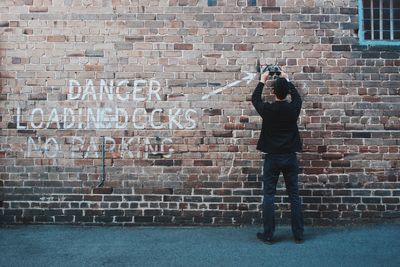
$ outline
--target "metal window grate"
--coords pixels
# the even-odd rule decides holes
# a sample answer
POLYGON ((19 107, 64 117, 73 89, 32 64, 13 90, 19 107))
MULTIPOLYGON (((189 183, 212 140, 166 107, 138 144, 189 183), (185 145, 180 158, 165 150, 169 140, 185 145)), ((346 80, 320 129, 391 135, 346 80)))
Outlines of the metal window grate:
POLYGON ((362 0, 362 15, 363 36, 364 40, 377 41, 400 41, 400 0, 362 0))

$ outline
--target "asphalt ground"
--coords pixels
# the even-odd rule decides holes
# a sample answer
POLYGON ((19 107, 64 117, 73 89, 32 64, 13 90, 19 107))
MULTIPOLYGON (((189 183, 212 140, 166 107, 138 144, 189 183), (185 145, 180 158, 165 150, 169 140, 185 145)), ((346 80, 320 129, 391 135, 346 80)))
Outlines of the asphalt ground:
POLYGON ((0 227, 0 266, 139 266, 297 266, 353 266, 400 266, 400 224, 383 224, 332 228, 306 227, 304 244, 294 244, 289 226, 278 226, 275 235, 276 242, 272 245, 265 244, 256 239, 256 234, 260 227, 187 227, 179 228, 157 227, 103 227, 48 225, 0 227))

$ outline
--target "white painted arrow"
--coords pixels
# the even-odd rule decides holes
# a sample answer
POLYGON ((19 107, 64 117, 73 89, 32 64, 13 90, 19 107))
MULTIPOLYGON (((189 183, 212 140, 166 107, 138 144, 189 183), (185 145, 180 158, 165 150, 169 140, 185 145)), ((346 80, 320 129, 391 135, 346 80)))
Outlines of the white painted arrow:
POLYGON ((252 73, 246 72, 247 76, 242 79, 243 80, 247 80, 247 84, 246 82, 247 86, 255 77, 256 75, 256 73, 252 73))
POLYGON ((230 83, 223 87, 219 88, 214 91, 211 92, 207 94, 202 97, 202 100, 204 100, 208 98, 213 95, 217 94, 227 89, 237 85, 241 83, 243 81, 247 81, 246 84, 248 84, 253 80, 256 75, 257 74, 253 73, 246 72, 247 76, 240 80, 230 83))

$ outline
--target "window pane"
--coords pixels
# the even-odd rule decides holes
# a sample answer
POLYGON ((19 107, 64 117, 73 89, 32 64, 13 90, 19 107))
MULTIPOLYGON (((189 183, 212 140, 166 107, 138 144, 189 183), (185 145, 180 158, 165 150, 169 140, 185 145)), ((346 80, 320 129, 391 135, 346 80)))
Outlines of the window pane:
POLYGON ((371 20, 367 19, 369 20, 364 20, 364 30, 366 31, 371 30, 371 20))
POLYGON ((379 30, 375 30, 374 33, 374 40, 380 40, 379 30))
POLYGON ((382 0, 383 2, 383 8, 390 8, 390 0, 382 0))
POLYGON ((399 40, 400 40, 400 31, 395 31, 394 34, 394 39, 399 40))
POLYGON ((386 19, 390 19, 390 9, 383 9, 383 18, 386 19))
POLYGON ((400 19, 396 19, 398 20, 394 20, 393 23, 394 30, 400 30, 400 19))
POLYGON ((366 40, 371 40, 371 31, 365 31, 364 38, 366 40))
POLYGON ((374 20, 373 24, 374 26, 374 30, 378 30, 378 32, 380 28, 379 21, 380 20, 374 20))
POLYGON ((383 30, 390 30, 390 20, 383 20, 383 30))
POLYGON ((373 15, 374 20, 377 19, 375 20, 379 20, 380 16, 380 9, 379 8, 377 9, 376 10, 374 7, 373 12, 374 17, 373 15))
MULTIPOLYGON (((394 8, 393 11, 393 15, 394 19, 400 19, 400 8, 394 8)), ((399 2, 400 4, 400 1, 399 2)))
POLYGON ((370 7, 370 0, 364 0, 363 3, 363 7, 365 8, 366 7, 370 7))
POLYGON ((386 40, 390 40, 390 31, 383 31, 383 39, 386 40))
POLYGON ((371 9, 367 8, 365 8, 364 10, 363 8, 364 14, 364 19, 369 19, 371 15, 371 9))
POLYGON ((373 5, 374 9, 377 8, 379 8, 379 1, 381 0, 373 0, 373 5))

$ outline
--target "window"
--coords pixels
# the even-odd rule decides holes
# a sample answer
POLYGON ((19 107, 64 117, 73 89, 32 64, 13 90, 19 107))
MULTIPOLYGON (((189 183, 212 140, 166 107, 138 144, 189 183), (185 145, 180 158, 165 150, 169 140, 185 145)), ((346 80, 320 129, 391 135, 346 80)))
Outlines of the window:
POLYGON ((250 6, 256 6, 257 4, 257 0, 247 0, 247 5, 250 6))
POLYGON ((361 44, 378 45, 400 45, 400 0, 359 0, 359 36, 361 44))

